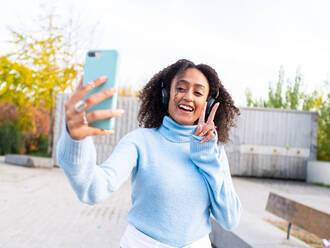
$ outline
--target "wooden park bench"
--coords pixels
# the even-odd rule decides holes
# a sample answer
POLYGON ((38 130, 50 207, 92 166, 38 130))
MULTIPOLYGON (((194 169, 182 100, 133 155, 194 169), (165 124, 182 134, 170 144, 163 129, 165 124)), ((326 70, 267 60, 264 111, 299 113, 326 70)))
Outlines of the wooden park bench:
MULTIPOLYGON (((275 193, 270 192, 267 202, 266 209, 267 211, 288 221, 287 240, 290 236, 291 225, 293 224, 306 230, 316 235, 321 238, 330 239, 330 215, 321 211, 315 209, 307 206, 279 195, 275 193)), ((329 208, 330 211, 330 205, 329 208)))

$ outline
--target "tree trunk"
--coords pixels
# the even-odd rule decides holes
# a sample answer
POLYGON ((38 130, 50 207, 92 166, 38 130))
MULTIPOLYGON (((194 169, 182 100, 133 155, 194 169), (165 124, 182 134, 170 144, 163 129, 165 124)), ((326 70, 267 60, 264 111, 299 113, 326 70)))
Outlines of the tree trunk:
POLYGON ((53 144, 54 128, 54 118, 53 111, 54 113, 53 109, 56 107, 54 105, 52 108, 51 106, 50 115, 50 124, 49 128, 48 145, 48 149, 47 153, 50 155, 52 155, 53 144))

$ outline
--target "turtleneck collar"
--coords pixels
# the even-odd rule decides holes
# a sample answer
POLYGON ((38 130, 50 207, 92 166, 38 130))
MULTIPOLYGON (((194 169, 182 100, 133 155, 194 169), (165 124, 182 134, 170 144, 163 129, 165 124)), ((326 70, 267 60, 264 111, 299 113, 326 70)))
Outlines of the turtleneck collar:
POLYGON ((198 125, 182 125, 176 122, 171 118, 168 116, 164 116, 162 124, 160 128, 159 127, 159 132, 167 139, 170 141, 178 143, 190 142, 190 139, 194 132, 197 126, 198 125))

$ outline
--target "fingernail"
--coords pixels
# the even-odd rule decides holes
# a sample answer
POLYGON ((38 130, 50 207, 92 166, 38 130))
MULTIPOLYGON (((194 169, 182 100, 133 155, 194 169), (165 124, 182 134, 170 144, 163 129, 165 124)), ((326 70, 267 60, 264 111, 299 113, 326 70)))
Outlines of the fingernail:
POLYGON ((118 109, 116 112, 119 114, 122 114, 126 111, 122 109, 118 109))
POLYGON ((100 80, 105 81, 107 78, 107 76, 104 76, 100 77, 100 80))
POLYGON ((114 132, 114 130, 103 130, 108 134, 113 134, 114 132))

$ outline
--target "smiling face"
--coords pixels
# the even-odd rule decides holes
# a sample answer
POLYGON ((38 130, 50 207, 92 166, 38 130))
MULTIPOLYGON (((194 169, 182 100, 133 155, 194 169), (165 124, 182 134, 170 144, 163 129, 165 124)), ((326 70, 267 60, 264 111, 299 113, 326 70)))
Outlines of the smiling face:
POLYGON ((195 68, 188 68, 182 75, 174 77, 171 83, 170 96, 168 110, 170 117, 178 123, 182 125, 193 125, 195 121, 199 119, 202 108, 207 99, 209 91, 209 85, 207 79, 202 72, 195 68))

